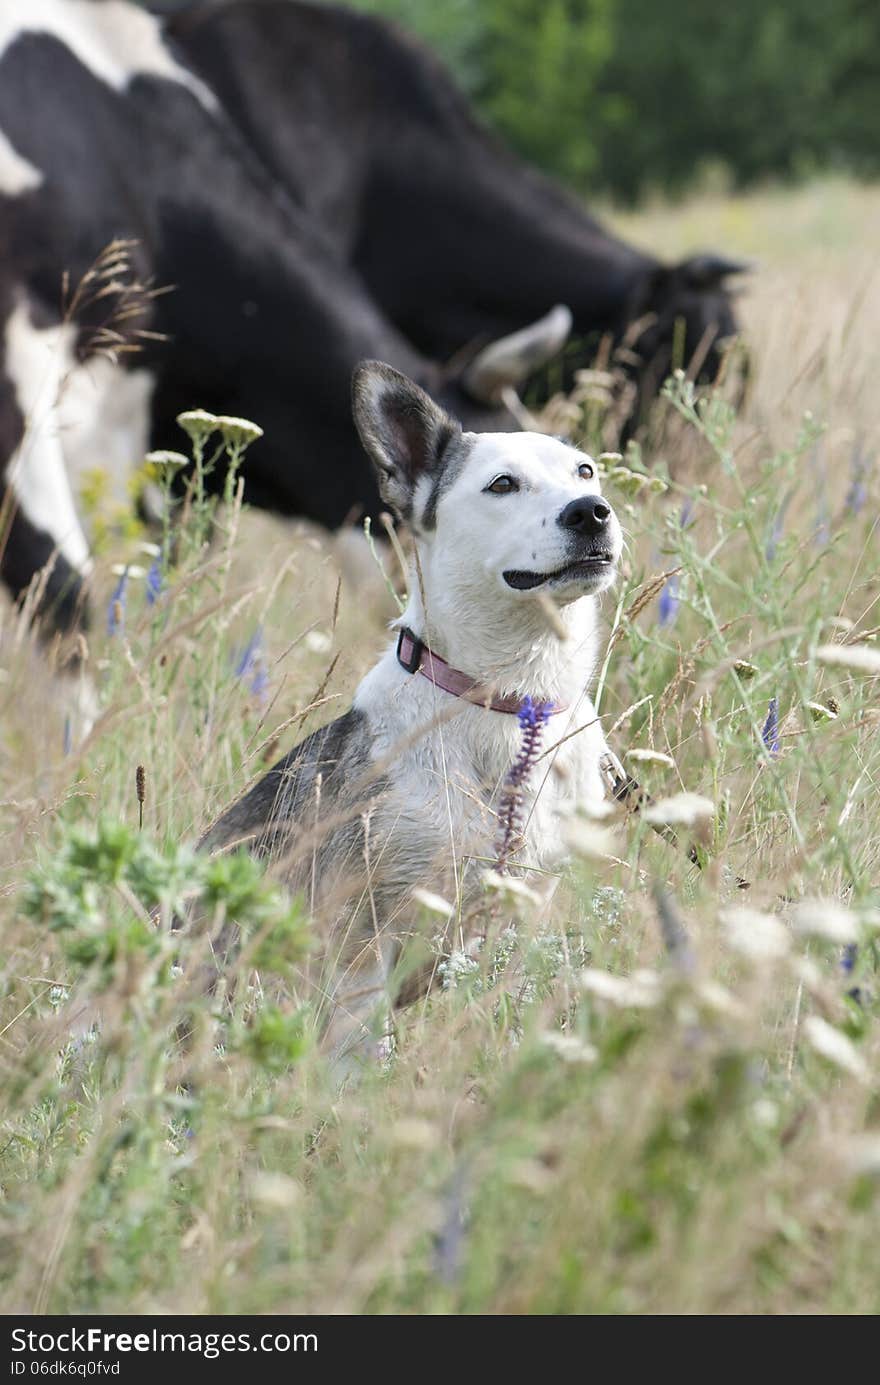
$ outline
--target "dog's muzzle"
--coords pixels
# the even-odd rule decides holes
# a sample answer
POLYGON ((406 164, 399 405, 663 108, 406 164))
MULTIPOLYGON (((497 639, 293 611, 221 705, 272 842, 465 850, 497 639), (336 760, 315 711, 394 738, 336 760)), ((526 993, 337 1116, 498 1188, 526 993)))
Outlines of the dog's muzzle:
POLYGON ((614 514, 610 504, 600 495, 593 494, 579 497, 567 503, 557 516, 557 524, 565 533, 569 559, 558 567, 545 571, 518 569, 505 570, 502 575, 507 586, 516 591, 529 591, 545 585, 558 587, 576 583, 584 584, 585 592, 606 587, 613 576, 618 555, 615 551, 614 514))

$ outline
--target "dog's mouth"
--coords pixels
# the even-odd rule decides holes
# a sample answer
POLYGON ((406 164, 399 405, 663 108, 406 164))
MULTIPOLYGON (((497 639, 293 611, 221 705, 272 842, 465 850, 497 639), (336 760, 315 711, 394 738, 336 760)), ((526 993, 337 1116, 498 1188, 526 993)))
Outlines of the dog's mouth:
POLYGON ((502 575, 505 582, 510 588, 519 591, 529 591, 546 584, 559 584, 571 581, 587 581, 598 578, 613 571, 614 559, 610 553, 598 553, 570 563, 550 573, 542 573, 524 570, 505 570, 502 575))

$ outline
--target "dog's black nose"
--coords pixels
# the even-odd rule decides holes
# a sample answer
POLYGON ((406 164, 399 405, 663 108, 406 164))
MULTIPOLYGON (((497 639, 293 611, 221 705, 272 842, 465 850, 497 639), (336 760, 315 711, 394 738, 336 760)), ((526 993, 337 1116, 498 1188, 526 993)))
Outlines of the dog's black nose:
POLYGON ((599 496, 591 495, 571 501, 558 516, 558 522, 561 527, 572 530, 584 535, 596 535, 602 532, 611 514, 611 507, 599 496))

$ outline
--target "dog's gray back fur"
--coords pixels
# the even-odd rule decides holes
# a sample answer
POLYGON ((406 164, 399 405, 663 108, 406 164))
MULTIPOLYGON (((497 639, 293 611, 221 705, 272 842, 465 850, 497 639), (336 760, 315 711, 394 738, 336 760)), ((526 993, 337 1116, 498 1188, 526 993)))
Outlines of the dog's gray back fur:
POLYGON ((353 709, 300 742, 216 821, 200 843, 200 849, 216 852, 242 846, 254 855, 278 864, 286 881, 296 889, 312 870, 325 880, 331 858, 338 870, 343 862, 358 857, 363 815, 382 786, 369 772, 369 745, 363 712, 353 709))
MULTIPOLYGON (((316 939, 304 977, 312 989, 308 994, 323 1022, 329 1047, 340 1058, 363 1047, 376 1001, 376 957, 372 942, 371 913, 364 900, 366 827, 371 807, 382 794, 383 780, 370 770, 369 735, 364 714, 355 708, 299 743, 218 819, 199 844, 202 850, 217 852, 245 849, 264 860, 289 889, 303 893, 314 914, 316 939), (349 1001, 349 992, 364 996, 356 1003, 349 1001)), ((213 945, 218 961, 229 954, 236 930, 228 932, 213 945)), ((378 968, 384 979, 390 961, 385 961, 378 968)))

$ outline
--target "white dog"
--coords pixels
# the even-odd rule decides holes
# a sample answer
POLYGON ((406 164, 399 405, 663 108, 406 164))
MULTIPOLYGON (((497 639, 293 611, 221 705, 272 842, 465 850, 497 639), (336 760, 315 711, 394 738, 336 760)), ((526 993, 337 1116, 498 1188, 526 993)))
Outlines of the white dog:
POLYGON ((215 824, 202 844, 213 851, 243 844, 272 860, 330 923, 320 987, 329 1002, 328 1045, 337 1055, 363 1046, 387 1013, 388 983, 403 938, 411 931, 413 886, 426 886, 462 906, 488 864, 511 851, 518 866, 545 866, 561 854, 559 816, 604 798, 600 759, 608 750, 586 690, 597 660, 596 597, 613 581, 622 546, 621 527, 600 489, 594 461, 574 447, 543 434, 467 434, 415 384, 385 364, 365 361, 354 374, 353 408, 360 437, 378 472, 381 494, 415 537, 408 606, 396 625, 400 634, 358 686, 351 711, 297 746, 215 824), (522 764, 524 726, 539 722, 542 748, 522 764), (548 620, 547 597, 558 609, 548 620), (498 823, 502 804, 509 820, 498 823))

